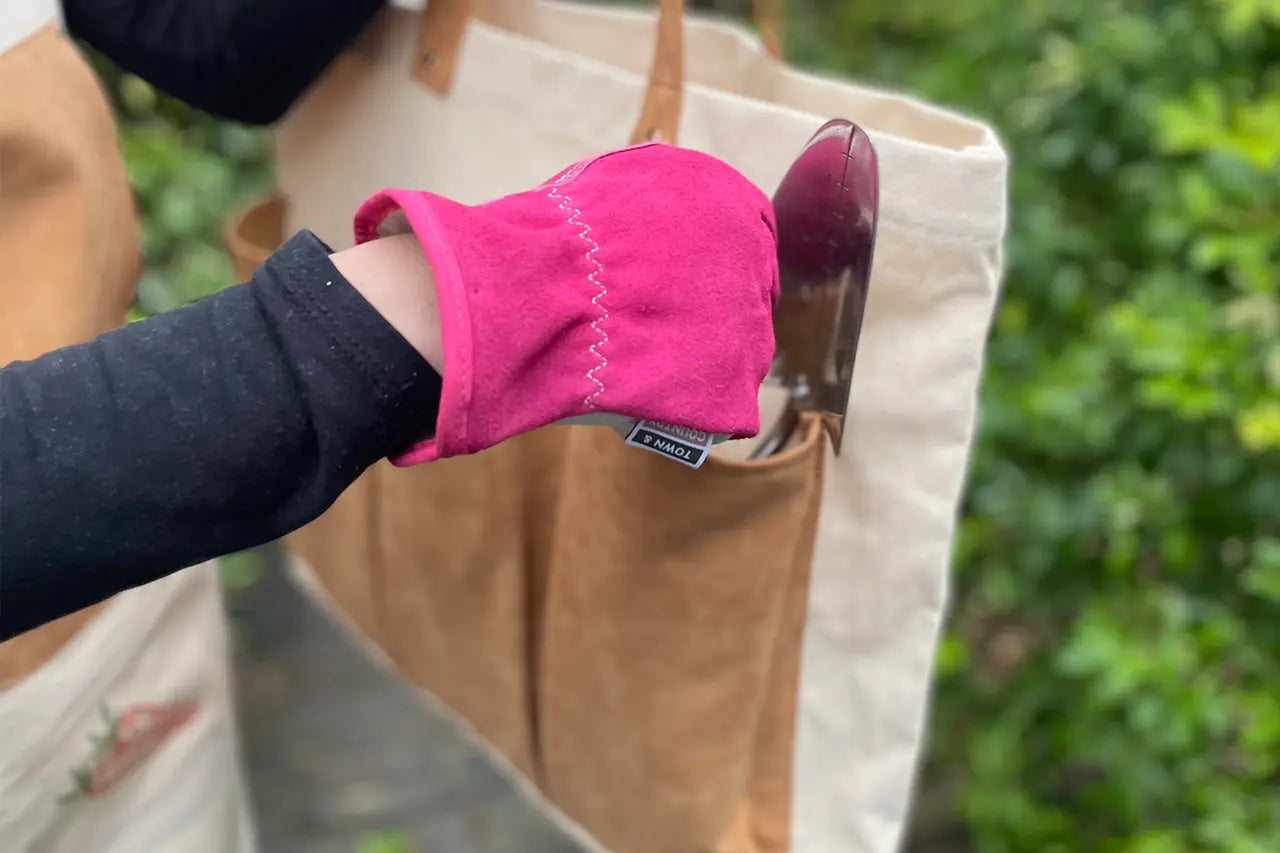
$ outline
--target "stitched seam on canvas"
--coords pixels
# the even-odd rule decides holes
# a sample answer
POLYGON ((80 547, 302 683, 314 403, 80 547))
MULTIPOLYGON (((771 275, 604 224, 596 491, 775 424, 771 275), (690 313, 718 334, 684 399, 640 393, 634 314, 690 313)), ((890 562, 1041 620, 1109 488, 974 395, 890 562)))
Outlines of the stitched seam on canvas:
POLYGON ((600 349, 609 342, 609 336, 601 324, 610 318, 609 310, 601 302, 608 294, 607 286, 600 280, 605 270, 603 264, 595 257, 601 246, 591 235, 591 227, 581 219, 582 211, 574 206, 570 197, 561 192, 559 182, 548 189, 548 197, 558 201, 558 208, 567 215, 567 223, 580 228, 578 236, 588 246, 585 256, 592 269, 587 278, 597 288, 597 292, 590 300, 600 315, 589 325, 599 338, 587 348, 597 363, 586 372, 586 376, 597 388, 583 399, 584 405, 589 409, 597 408, 596 399, 607 387, 596 374, 608 366, 608 359, 600 349))

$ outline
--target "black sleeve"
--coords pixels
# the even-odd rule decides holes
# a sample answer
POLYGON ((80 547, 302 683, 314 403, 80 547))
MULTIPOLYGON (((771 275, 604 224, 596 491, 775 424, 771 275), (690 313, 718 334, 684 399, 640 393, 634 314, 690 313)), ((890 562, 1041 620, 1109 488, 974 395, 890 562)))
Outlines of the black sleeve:
POLYGON ((384 0, 62 0, 69 34, 94 47, 120 66, 136 74, 163 91, 220 117, 256 124, 275 122, 383 4, 384 0))
POLYGON ((442 383, 430 366, 336 271, 322 242, 306 231, 288 241, 249 282, 191 305, 108 333, 94 340, 0 368, 0 640, 194 563, 272 540, 317 517, 369 465, 433 431, 442 383))

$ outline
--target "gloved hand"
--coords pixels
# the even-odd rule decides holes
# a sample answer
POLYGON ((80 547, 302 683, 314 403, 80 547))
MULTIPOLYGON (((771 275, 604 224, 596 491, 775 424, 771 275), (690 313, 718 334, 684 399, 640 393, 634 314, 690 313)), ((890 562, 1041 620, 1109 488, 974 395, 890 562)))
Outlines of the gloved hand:
POLYGON ((734 438, 754 436, 759 430, 757 392, 773 356, 772 310, 779 293, 772 209, 768 198, 731 167, 707 155, 657 142, 610 152, 573 165, 539 187, 472 207, 426 192, 390 188, 373 195, 355 213, 356 242, 413 230, 433 268, 444 350, 443 390, 435 434, 392 460, 400 466, 475 452, 522 432, 564 420, 596 420, 607 414, 664 422, 734 438))

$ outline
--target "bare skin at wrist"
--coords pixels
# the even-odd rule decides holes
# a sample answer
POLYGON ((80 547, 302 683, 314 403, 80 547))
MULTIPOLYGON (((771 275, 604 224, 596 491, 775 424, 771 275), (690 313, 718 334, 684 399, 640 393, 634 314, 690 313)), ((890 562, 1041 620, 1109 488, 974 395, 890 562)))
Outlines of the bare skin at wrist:
POLYGON ((352 285, 438 373, 443 374, 444 360, 436 292, 430 264, 415 235, 410 233, 379 238, 333 254, 331 260, 337 269, 352 285))

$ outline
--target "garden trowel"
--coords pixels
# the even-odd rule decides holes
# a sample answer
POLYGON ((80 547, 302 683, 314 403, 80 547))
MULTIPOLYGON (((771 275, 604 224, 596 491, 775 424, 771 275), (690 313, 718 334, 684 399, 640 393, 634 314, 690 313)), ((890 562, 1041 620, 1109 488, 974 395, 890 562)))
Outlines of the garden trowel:
POLYGON ((750 458, 766 457, 785 445, 801 411, 817 411, 838 455, 841 450, 852 375, 867 294, 876 232, 878 197, 878 171, 875 151, 867 134, 850 121, 830 120, 813 136, 783 178, 772 200, 777 224, 781 295, 773 316, 777 355, 771 377, 775 397, 781 387, 790 398, 773 421, 763 423, 762 439, 750 454, 750 458))

